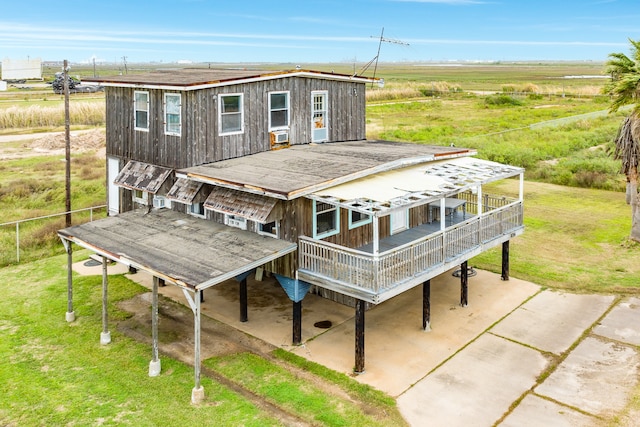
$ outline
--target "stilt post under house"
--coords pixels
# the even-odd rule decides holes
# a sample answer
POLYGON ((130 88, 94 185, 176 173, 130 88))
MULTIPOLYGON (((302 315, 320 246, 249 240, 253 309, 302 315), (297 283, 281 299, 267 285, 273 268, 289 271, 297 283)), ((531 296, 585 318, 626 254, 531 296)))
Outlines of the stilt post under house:
POLYGON ((107 262, 107 258, 103 256, 102 259, 102 331, 100 337, 100 343, 103 345, 109 344, 111 341, 111 336, 108 327, 108 285, 107 262))
POLYGON ((302 301, 293 301, 293 320, 292 324, 293 332, 293 345, 300 345, 302 341, 302 301))
POLYGON ((460 303, 462 307, 466 307, 468 304, 468 262, 466 261, 461 264, 461 296, 460 303))
POLYGON ((364 373, 365 367, 365 301, 359 299, 356 300, 355 315, 355 367, 354 371, 356 374, 360 374, 364 373))
POLYGON ((67 311, 65 315, 66 322, 73 322, 75 319, 75 313, 73 309, 73 295, 72 266, 73 262, 72 255, 72 242, 65 239, 61 239, 67 253, 67 311))
POLYGON ((161 369, 161 362, 159 358, 158 339, 158 289, 160 281, 159 278, 154 276, 153 278, 152 295, 152 309, 151 313, 152 333, 152 359, 149 365, 149 376, 154 377, 160 375, 161 369))
POLYGON ((248 302, 247 281, 247 277, 244 277, 239 283, 239 289, 240 311, 240 322, 248 322, 248 302))
POLYGON ((508 240, 502 243, 502 267, 501 280, 505 281, 509 280, 509 245, 510 241, 508 240))
POLYGON ((431 288, 430 284, 430 280, 428 280, 423 283, 423 312, 422 329, 425 331, 430 331, 430 292, 431 288))

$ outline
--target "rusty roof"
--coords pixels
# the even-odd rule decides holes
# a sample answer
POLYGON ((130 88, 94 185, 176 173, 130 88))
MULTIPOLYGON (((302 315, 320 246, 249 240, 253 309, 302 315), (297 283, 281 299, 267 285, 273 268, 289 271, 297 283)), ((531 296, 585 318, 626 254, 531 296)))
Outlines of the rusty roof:
POLYGON ((91 78, 87 78, 85 82, 101 84, 105 86, 150 88, 161 87, 189 90, 244 83, 254 81, 275 79, 296 76, 300 77, 367 82, 375 81, 374 79, 358 76, 354 76, 342 74, 300 69, 275 71, 271 70, 243 69, 194 69, 183 69, 161 70, 137 74, 130 74, 91 78))

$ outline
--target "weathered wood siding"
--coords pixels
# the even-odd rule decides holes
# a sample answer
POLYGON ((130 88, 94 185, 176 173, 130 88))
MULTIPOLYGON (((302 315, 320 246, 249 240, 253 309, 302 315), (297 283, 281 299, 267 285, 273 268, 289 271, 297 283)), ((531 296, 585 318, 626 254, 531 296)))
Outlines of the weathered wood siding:
POLYGON ((149 94, 149 131, 134 130, 134 91, 141 89, 106 87, 107 154, 127 160, 134 160, 172 168, 183 168, 247 155, 270 150, 269 124, 269 92, 289 91, 290 97, 290 144, 306 144, 311 142, 312 130, 311 110, 312 106, 311 91, 328 91, 328 130, 329 142, 365 139, 365 84, 303 77, 287 77, 278 79, 185 92, 178 92, 174 90, 146 90, 149 94), (244 93, 244 132, 240 134, 220 136, 218 121, 218 94, 244 93), (182 115, 181 136, 166 135, 164 131, 164 112, 163 101, 165 93, 181 93, 182 115))

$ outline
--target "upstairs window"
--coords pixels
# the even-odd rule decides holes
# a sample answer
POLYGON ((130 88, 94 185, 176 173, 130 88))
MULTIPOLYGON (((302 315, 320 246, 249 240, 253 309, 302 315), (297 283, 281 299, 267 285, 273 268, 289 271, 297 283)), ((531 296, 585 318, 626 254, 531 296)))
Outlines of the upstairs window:
POLYGON ((269 130, 288 129, 289 127, 289 117, 290 113, 289 108, 289 92, 271 92, 269 95, 269 130))
POLYGON ((313 237, 319 239, 331 236, 339 233, 339 226, 340 222, 339 215, 339 207, 323 202, 314 201, 313 206, 313 237))
POLYGON ((149 93, 141 91, 134 91, 134 108, 135 112, 134 119, 134 126, 136 130, 148 131, 149 127, 149 93))
POLYGON ((165 115, 165 134, 180 136, 181 134, 181 94, 168 93, 164 95, 165 115))
POLYGON ((356 228, 368 224, 372 222, 372 216, 357 211, 349 210, 349 229, 356 228))
POLYGON ((228 94, 219 96, 219 126, 221 135, 243 133, 243 94, 228 94))

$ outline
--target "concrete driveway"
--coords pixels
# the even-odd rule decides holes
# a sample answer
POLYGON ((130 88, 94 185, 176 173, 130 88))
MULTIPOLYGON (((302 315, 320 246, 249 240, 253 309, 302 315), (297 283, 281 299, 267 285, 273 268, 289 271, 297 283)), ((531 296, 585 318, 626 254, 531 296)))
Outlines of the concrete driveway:
MULTIPOLYGON (((630 399, 637 387, 640 362, 640 299, 598 295, 580 295, 543 290, 537 285, 516 279, 501 281, 499 275, 477 270, 477 275, 469 279, 469 307, 459 307, 459 280, 449 272, 431 281, 431 332, 421 330, 422 289, 416 288, 370 309, 366 314, 366 372, 354 378, 396 397, 400 411, 412 426, 582 426, 601 425, 616 417, 624 425, 633 425, 639 414, 630 409, 630 399)), ((340 372, 351 374, 354 364, 354 309, 311 295, 303 300, 303 346, 291 346, 291 302, 273 278, 260 281, 250 278, 248 282, 249 304, 249 322, 239 322, 238 283, 232 280, 206 290, 202 309, 204 314, 234 327, 275 346, 281 347, 340 372), (333 326, 326 330, 313 325, 321 321, 330 321, 333 326)), ((172 286, 160 287, 161 294, 186 304, 181 290, 172 286)), ((84 274, 101 274, 101 266, 88 268, 79 263, 73 268, 84 274)), ((151 278, 142 272, 128 277, 150 288, 151 278)), ((119 266, 109 266, 110 274, 119 272, 119 266)))

